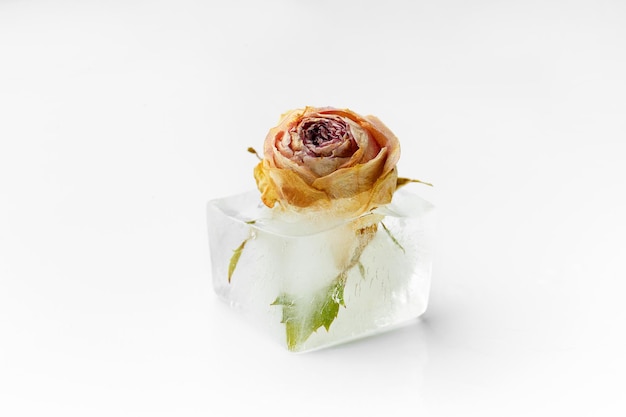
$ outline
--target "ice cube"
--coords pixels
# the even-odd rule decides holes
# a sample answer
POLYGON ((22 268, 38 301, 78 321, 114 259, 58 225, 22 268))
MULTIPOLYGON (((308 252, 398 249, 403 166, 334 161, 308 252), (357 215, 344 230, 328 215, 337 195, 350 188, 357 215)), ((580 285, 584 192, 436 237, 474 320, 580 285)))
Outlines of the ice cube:
POLYGON ((209 239, 214 289, 219 296, 263 326, 291 351, 301 352, 326 347, 388 330, 417 317, 426 310, 430 286, 434 216, 433 206, 405 187, 397 190, 391 203, 355 219, 339 219, 326 212, 315 216, 280 215, 263 205, 257 191, 211 201, 208 205, 209 239))

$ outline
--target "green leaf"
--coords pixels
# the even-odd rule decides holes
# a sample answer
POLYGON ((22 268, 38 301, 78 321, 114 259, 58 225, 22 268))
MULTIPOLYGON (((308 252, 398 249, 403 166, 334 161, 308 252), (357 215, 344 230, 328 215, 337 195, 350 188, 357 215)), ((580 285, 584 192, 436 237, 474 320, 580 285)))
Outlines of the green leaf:
POLYGON ((280 294, 270 305, 282 305, 282 318, 281 322, 285 324, 288 350, 296 351, 312 334, 323 326, 328 332, 339 311, 339 306, 345 306, 344 291, 347 273, 342 271, 333 281, 330 285, 319 290, 310 297, 303 297, 297 298, 285 293, 280 294))
POLYGON ((233 251, 234 252, 232 256, 229 264, 228 273, 228 280, 229 284, 231 282, 231 278, 234 272, 242 253, 244 248, 246 244, 250 238, 249 238, 245 240, 244 240, 238 248, 233 251))
POLYGON ((356 264, 358 265, 359 272, 362 278, 365 279, 365 268, 361 262, 360 261, 356 264))
POLYGON ((385 225, 381 220, 380 224, 384 227, 383 228, 386 232, 390 238, 393 242, 395 244, 403 251, 401 252, 405 252, 405 250, 403 247, 391 233, 389 229, 388 229, 385 225))

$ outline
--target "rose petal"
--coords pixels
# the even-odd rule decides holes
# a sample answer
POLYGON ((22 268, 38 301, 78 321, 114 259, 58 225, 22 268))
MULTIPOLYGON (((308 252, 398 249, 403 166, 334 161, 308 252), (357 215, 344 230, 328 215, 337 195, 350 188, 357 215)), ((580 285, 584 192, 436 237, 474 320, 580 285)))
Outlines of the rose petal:
POLYGON ((279 197, 277 188, 267 173, 269 168, 269 160, 264 160, 255 166, 254 171, 254 175, 258 188, 261 192, 261 198, 264 204, 270 208, 274 206, 279 197))
POLYGON ((385 166, 385 171, 393 169, 396 165, 400 156, 400 146, 399 141, 390 129, 381 121, 377 117, 372 115, 369 115, 364 118, 370 123, 372 135, 377 142, 389 150, 389 154, 385 166))
POLYGON ((327 194, 309 185, 295 172, 289 170, 274 168, 268 168, 266 172, 276 186, 278 191, 279 201, 284 201, 291 205, 299 207, 307 207, 324 202, 329 200, 327 194))
POLYGON ((323 177, 328 175, 335 171, 350 160, 349 158, 321 157, 317 157, 305 156, 303 159, 303 164, 318 177, 323 177))
POLYGON ((357 164, 356 166, 339 169, 326 176, 317 179, 311 184, 314 188, 325 191, 331 198, 342 198, 351 196, 371 189, 383 173, 383 169, 386 159, 387 153, 387 149, 382 149, 376 158, 363 164, 357 164))

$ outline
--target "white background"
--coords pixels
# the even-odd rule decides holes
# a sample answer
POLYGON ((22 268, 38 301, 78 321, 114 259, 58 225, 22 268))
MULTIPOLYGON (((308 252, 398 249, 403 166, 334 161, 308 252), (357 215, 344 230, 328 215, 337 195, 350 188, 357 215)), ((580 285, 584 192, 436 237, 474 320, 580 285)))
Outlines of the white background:
POLYGON ((367 415, 463 416, 622 415, 626 412, 626 307, 626 220, 626 2, 616 1, 265 1, 55 1, 0 0, 0 416, 222 416, 267 413, 274 416, 367 415), (435 188, 410 185, 439 208, 438 236, 430 308, 420 321, 385 335, 309 354, 291 355, 220 302, 211 289, 205 202, 254 188, 252 169, 257 160, 244 150, 250 145, 260 149, 266 133, 283 111, 306 105, 348 107, 360 113, 378 115, 401 139, 400 175, 434 182, 435 188))

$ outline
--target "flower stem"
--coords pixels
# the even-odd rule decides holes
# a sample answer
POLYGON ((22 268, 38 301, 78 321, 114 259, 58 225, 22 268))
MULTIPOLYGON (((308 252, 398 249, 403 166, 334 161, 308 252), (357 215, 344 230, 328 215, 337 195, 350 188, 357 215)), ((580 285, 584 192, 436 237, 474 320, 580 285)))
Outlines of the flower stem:
POLYGON ((361 255, 377 231, 377 223, 356 229, 356 237, 357 244, 352 256, 338 275, 333 279, 329 285, 305 297, 299 297, 286 293, 281 293, 270 305, 282 307, 282 318, 281 322, 285 324, 287 344, 289 351, 297 351, 302 349, 303 345, 313 333, 323 326, 328 332, 331 325, 338 316, 340 306, 346 307, 344 299, 344 290, 349 272, 357 266, 362 278, 365 279, 365 269, 360 260, 361 255))

